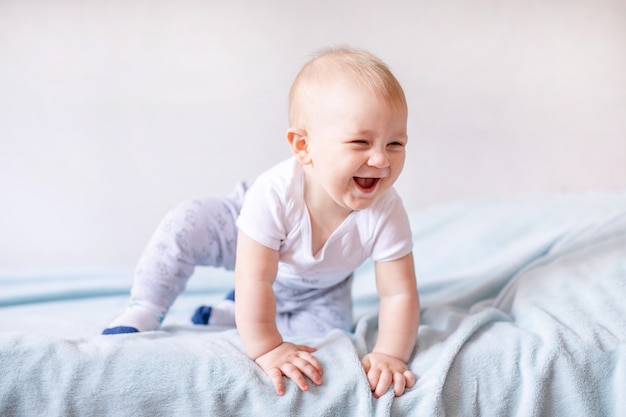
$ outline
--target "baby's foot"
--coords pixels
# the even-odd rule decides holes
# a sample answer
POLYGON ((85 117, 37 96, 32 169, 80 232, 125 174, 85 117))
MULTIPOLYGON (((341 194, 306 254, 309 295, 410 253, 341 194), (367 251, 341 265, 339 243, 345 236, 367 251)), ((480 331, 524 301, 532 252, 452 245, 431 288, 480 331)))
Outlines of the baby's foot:
POLYGON ((113 334, 130 333, 146 331, 157 330, 163 320, 163 315, 157 314, 145 306, 132 301, 126 310, 126 311, 116 318, 102 333, 105 335, 113 334))
POLYGON ((191 320, 194 324, 218 326, 235 327, 234 290, 232 290, 221 303, 216 306, 201 306, 197 308, 191 320))

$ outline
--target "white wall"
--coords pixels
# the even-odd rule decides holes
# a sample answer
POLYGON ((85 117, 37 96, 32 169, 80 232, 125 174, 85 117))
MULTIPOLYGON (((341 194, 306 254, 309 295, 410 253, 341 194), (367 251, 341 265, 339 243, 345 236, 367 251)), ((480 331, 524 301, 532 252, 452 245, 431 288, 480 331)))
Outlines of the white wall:
POLYGON ((289 155, 284 140, 287 89, 299 68, 315 48, 346 43, 373 51, 389 64, 405 87, 410 106, 409 157, 398 188, 410 210, 448 201, 537 193, 626 188, 626 3, 622 0, 501 1, 497 0, 387 1, 219 1, 215 0, 127 1, 50 1, 0 0, 0 268, 132 267, 161 216, 178 201, 191 197, 229 192, 236 180, 250 177, 289 155))

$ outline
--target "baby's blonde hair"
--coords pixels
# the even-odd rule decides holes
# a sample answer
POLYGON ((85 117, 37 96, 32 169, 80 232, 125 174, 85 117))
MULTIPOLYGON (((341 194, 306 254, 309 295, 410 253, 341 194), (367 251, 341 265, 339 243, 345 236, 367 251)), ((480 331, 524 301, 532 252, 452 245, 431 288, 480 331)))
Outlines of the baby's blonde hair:
POLYGON ((330 86, 339 79, 353 82, 359 87, 366 89, 384 100, 390 107, 403 111, 407 110, 406 99, 401 85, 384 62, 369 52, 359 49, 347 47, 321 49, 311 60, 306 63, 296 77, 291 87, 289 95, 289 124, 293 127, 301 127, 306 122, 308 106, 316 103, 316 99, 321 90, 330 86))

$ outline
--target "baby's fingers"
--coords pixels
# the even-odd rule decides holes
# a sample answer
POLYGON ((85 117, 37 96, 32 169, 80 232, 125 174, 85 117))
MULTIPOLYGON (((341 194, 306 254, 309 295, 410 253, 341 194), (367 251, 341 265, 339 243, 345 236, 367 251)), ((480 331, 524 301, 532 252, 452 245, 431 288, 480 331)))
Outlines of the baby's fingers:
POLYGON ((406 370, 403 374, 406 380, 406 388, 411 388, 415 385, 416 381, 416 376, 410 370, 406 370))
POLYGON ((312 381, 317 385, 321 385, 323 372, 322 367, 319 361, 313 356, 309 353, 305 352, 302 352, 299 359, 303 362, 298 364, 300 370, 312 381))
POLYGON ((284 394, 283 372, 278 368, 270 368, 266 373, 270 379, 274 387, 277 394, 281 396, 284 394))
POLYGON ((407 385, 407 382, 405 377, 404 374, 400 373, 401 372, 396 372, 393 376, 393 388, 394 394, 397 398, 398 397, 403 394, 405 389, 407 385))
POLYGON ((302 373, 293 363, 287 363, 282 366, 282 371, 286 377, 290 379, 298 386, 300 390, 304 391, 308 391, 309 387, 302 373))
POLYGON ((316 383, 316 377, 320 377, 323 373, 321 365, 317 359, 312 355, 308 352, 299 352, 299 358, 295 360, 297 363, 298 368, 302 370, 305 374, 308 377, 316 383))
POLYGON ((301 353, 299 357, 292 358, 291 361, 283 365, 282 370, 285 376, 286 376, 296 383, 302 391, 308 391, 309 386, 304 377, 306 377, 318 386, 322 383, 321 374, 321 367, 316 359, 309 354, 301 353))
POLYGON ((407 370, 402 373, 398 372, 394 373, 393 378, 393 387, 394 395, 397 397, 401 396, 405 391, 407 389, 413 387, 416 382, 416 378, 414 374, 409 370, 407 370))
POLYGON ((369 367, 366 370, 366 376, 369 384, 372 391, 375 391, 377 386, 378 386, 381 375, 381 371, 377 368, 369 367))
MULTIPOLYGON (((378 380, 374 387, 372 385, 373 393, 375 398, 379 398, 387 391, 394 381, 393 378, 393 374, 389 370, 385 370, 379 373, 378 380)), ((370 385, 373 383, 370 379, 370 385)))

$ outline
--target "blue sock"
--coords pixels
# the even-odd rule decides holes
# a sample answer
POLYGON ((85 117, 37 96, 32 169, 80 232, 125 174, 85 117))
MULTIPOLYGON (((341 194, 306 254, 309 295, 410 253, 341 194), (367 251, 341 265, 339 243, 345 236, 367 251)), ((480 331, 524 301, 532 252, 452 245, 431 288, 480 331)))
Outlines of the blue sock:
POLYGON ((104 335, 117 334, 132 333, 139 332, 139 330, 133 327, 125 326, 118 326, 116 327, 108 328, 103 330, 102 334, 104 335))
POLYGON ((194 324, 205 325, 210 325, 230 327, 236 326, 235 319, 234 309, 235 291, 233 290, 227 294, 225 298, 221 303, 214 307, 206 306, 201 306, 197 308, 192 317, 191 320, 194 324))
POLYGON ((197 308, 192 317, 191 320, 194 324, 203 325, 207 325, 209 321, 211 314, 212 308, 208 306, 201 306, 197 308))

